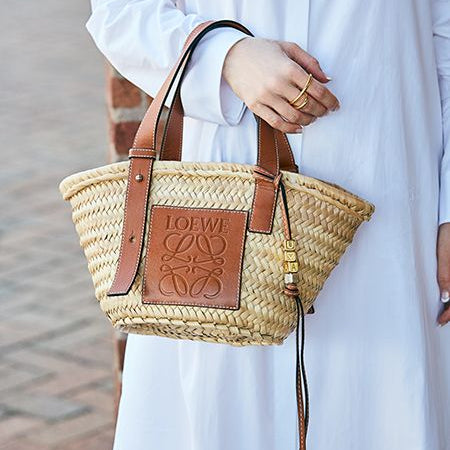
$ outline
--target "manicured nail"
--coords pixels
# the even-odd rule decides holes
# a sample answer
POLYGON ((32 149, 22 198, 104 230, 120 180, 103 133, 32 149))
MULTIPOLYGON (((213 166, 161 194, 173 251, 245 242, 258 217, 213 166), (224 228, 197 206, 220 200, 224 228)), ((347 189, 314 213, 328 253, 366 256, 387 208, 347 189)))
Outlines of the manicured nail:
POLYGON ((449 302, 450 300, 450 293, 446 290, 445 290, 441 292, 441 300, 444 304, 449 302))
POLYGON ((329 81, 333 80, 332 79, 331 77, 327 76, 326 75, 326 79, 329 81))

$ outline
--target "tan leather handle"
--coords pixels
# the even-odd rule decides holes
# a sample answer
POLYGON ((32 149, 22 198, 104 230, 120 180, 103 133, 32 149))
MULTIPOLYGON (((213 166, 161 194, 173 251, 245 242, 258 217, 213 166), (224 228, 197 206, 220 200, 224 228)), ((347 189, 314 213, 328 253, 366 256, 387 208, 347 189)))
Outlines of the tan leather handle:
MULTIPOLYGON (((161 117, 160 122, 165 122, 158 125, 158 133, 163 135, 160 144, 160 138, 158 134, 158 145, 160 149, 159 159, 173 161, 181 161, 182 149, 184 111, 182 105, 180 91, 179 87, 175 93, 175 97, 169 109, 165 115, 161 117), (161 129, 165 132, 160 133, 161 129)), ((283 170, 297 173, 298 169, 289 143, 285 134, 278 130, 274 130, 279 152, 279 160, 280 170, 283 170)))
MULTIPOLYGON (((183 110, 179 94, 182 79, 191 56, 202 37, 208 32, 221 27, 229 27, 237 29, 247 34, 252 35, 250 31, 239 23, 229 20, 223 20, 214 22, 206 22, 195 28, 188 38, 181 54, 149 108, 136 135, 133 148, 157 150, 157 141, 158 125, 162 115, 163 106, 172 88, 174 88, 177 80, 176 90, 165 128, 166 132, 161 145, 160 159, 181 160, 181 147, 183 110)), ((279 147, 283 164, 282 168, 291 171, 298 171, 286 137, 281 133, 277 133, 277 139, 273 129, 266 123, 257 117, 259 128, 263 129, 262 140, 258 139, 258 160, 257 165, 264 171, 276 176, 280 169, 280 157, 277 153, 277 146, 279 147)))
MULTIPOLYGON (((181 83, 179 83, 169 109, 165 115, 160 117, 160 122, 165 122, 157 126, 157 133, 163 134, 162 139, 158 139, 158 145, 160 149, 159 160, 181 161, 183 136, 183 128, 184 112, 181 100, 181 83), (161 129, 165 132, 160 133, 161 129)), ((278 130, 274 130, 279 153, 279 162, 280 170, 283 170, 297 173, 298 169, 289 143, 285 134, 278 130)), ((182 80, 184 73, 180 77, 182 80)))

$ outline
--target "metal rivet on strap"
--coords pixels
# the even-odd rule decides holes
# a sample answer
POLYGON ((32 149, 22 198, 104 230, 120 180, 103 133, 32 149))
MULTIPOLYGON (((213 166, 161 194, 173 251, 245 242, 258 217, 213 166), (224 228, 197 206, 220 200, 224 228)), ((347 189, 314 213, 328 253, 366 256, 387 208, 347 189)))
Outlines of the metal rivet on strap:
POLYGON ((135 180, 138 182, 139 182, 143 181, 144 177, 142 174, 138 174, 135 176, 135 180))

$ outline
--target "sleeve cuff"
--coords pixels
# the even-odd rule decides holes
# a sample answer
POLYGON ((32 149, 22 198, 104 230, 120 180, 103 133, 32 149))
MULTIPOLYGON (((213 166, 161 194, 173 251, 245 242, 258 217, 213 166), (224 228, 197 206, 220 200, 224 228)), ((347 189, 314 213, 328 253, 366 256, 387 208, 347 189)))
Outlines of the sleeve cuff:
POLYGON ((243 101, 235 94, 222 76, 222 70, 225 58, 230 48, 238 41, 248 36, 240 31, 232 29, 219 29, 211 32, 202 40, 194 52, 191 62, 181 88, 181 96, 186 116, 223 125, 237 125, 241 119, 245 108, 243 101))

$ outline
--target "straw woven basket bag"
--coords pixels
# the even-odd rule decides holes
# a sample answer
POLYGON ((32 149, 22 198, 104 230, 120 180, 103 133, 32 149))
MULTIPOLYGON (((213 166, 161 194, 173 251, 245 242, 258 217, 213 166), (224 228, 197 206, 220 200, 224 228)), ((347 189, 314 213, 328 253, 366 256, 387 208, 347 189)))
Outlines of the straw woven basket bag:
MULTIPOLYGON (((310 309, 325 281, 352 239, 360 224, 369 219, 374 209, 372 205, 337 186, 299 174, 286 137, 258 119, 258 160, 256 166, 228 163, 181 162, 181 144, 183 111, 180 99, 180 86, 187 63, 197 43, 210 30, 227 25, 251 33, 232 20, 201 24, 190 35, 179 59, 150 106, 138 132, 128 161, 108 165, 69 176, 60 183, 60 192, 72 204, 73 218, 95 287, 95 293, 101 307, 116 328, 129 332, 240 345, 259 345, 280 344, 296 327, 298 340, 299 316, 310 309), (162 135, 161 128, 163 106, 172 87, 176 88, 162 135)), ((305 420, 300 388, 298 383, 299 415, 304 423, 300 430, 304 449, 305 420)), ((297 351, 297 383, 302 372, 297 351)))
MULTIPOLYGON (((149 109, 136 138, 135 148, 130 151, 130 159, 136 167, 135 173, 130 172, 130 162, 120 162, 74 174, 64 179, 59 187, 64 199, 70 200, 73 210, 73 219, 92 274, 97 299, 114 326, 126 331, 241 345, 252 344, 280 344, 295 328, 295 305, 284 295, 285 237, 280 196, 276 185, 282 180, 286 193, 292 236, 296 243, 300 298, 308 311, 328 276, 351 241, 360 224, 369 219, 374 209, 372 205, 339 187, 298 173, 292 159, 293 171, 283 170, 281 156, 273 174, 265 167, 228 163, 205 163, 181 162, 179 153, 173 158, 169 157, 167 130, 165 135, 166 155, 155 161, 154 145, 145 143, 155 138, 156 126, 152 121, 159 118, 167 92, 160 92, 149 109), (170 299, 153 304, 143 300, 142 287, 145 276, 147 245, 153 205, 189 208, 212 208, 237 211, 250 219, 260 205, 273 207, 273 211, 262 211, 262 218, 246 229, 240 274, 239 307, 199 306, 192 300, 193 305, 172 305, 170 299), (128 274, 128 286, 121 292, 109 292, 120 260, 122 264, 126 243, 139 247, 136 273, 128 274), (142 238, 138 233, 140 224, 136 223, 133 237, 126 233, 125 207, 146 209, 145 228, 142 238), (149 194, 145 204, 126 204, 127 186, 130 190, 133 185, 145 190, 149 186, 149 194), (257 203, 259 191, 254 188, 257 184, 276 193, 266 202, 257 203), (153 167, 145 173, 139 163, 153 167)), ((230 26, 229 21, 221 21, 193 34, 177 64, 177 75, 184 68, 194 45, 204 33, 213 27, 230 26)), ((273 132, 265 123, 260 122, 260 133, 268 136, 273 132)), ((275 133, 279 152, 282 144, 288 145, 281 133, 275 133)), ((161 91, 172 83, 175 75, 173 70, 161 91)), ((148 267, 148 274, 156 276, 156 267, 148 267)), ((173 123, 177 112, 173 110, 170 115, 173 123)), ((220 305, 220 297, 213 301, 220 305)), ((293 158, 289 148, 288 158, 293 158)))

